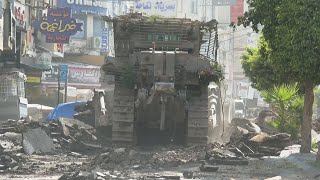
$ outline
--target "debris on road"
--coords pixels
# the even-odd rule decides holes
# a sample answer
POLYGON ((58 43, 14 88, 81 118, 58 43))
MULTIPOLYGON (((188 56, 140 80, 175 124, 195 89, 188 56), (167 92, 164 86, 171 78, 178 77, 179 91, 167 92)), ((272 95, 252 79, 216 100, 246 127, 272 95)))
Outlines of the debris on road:
POLYGON ((195 174, 191 171, 186 171, 184 172, 183 173, 183 177, 187 179, 192 179, 194 175, 192 174, 195 174))
POLYGON ((218 171, 219 167, 210 165, 201 165, 199 169, 201 170, 199 171, 206 172, 214 172, 218 171))
MULTIPOLYGON (((154 170, 158 171, 169 170, 189 164, 199 164, 199 168, 198 172, 214 173, 219 171, 220 165, 235 166, 247 166, 249 163, 249 157, 257 158, 262 156, 277 155, 288 145, 290 145, 290 135, 284 133, 272 134, 268 134, 260 130, 255 124, 244 119, 240 122, 235 122, 230 135, 230 141, 225 144, 216 143, 203 145, 198 145, 186 147, 172 145, 148 147, 130 146, 121 147, 116 145, 105 147, 102 146, 95 128, 81 121, 75 119, 61 118, 60 119, 41 124, 37 122, 22 120, 17 121, 11 120, 0 124, 0 129, 5 129, 0 136, 0 150, 2 154, 0 157, 0 170, 8 172, 32 171, 40 167, 39 162, 26 165, 23 156, 13 155, 23 151, 27 154, 42 153, 68 153, 69 158, 82 159, 85 155, 87 159, 80 164, 60 165, 48 168, 47 172, 61 172, 64 168, 65 174, 59 179, 130 179, 128 174, 133 171, 148 170, 154 170), (86 156, 87 152, 91 153, 86 156)), ((140 179, 167 179, 194 178, 197 172, 185 171, 179 176, 166 176, 162 174, 156 174, 145 176, 141 176, 140 179)))
POLYGON ((35 128, 37 129, 29 129, 24 133, 23 134, 23 149, 25 153, 25 154, 30 155, 36 153, 51 153, 55 150, 55 146, 52 139, 40 128, 35 128))

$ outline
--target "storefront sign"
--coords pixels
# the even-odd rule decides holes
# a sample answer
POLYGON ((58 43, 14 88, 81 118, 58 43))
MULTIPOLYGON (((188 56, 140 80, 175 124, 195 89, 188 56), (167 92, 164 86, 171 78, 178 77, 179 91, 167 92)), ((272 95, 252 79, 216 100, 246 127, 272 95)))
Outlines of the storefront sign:
MULTIPOLYGON (((97 84, 99 83, 100 73, 100 69, 101 68, 92 66, 93 67, 81 66, 73 66, 69 65, 68 79, 68 83, 88 84, 97 84)), ((50 71, 43 72, 42 77, 42 82, 57 82, 58 80, 58 65, 52 65, 52 70, 50 71)))
POLYGON ((71 9, 69 8, 50 8, 49 10, 48 8, 47 16, 45 16, 40 20, 35 22, 34 25, 35 29, 39 29, 42 33, 46 35, 46 42, 49 43, 54 43, 69 44, 69 40, 70 36, 76 34, 77 31, 82 31, 81 26, 82 28, 83 23, 77 23, 75 19, 71 17, 71 9))
POLYGON ((64 44, 59 43, 55 43, 53 48, 53 52, 56 56, 63 57, 64 57, 64 44))
POLYGON ((135 3, 135 11, 143 12, 147 14, 148 15, 159 15, 169 17, 173 16, 172 17, 176 16, 176 2, 175 0, 159 1, 143 0, 141 0, 135 3))
POLYGON ((39 77, 27 76, 27 81, 25 82, 30 83, 41 83, 41 78, 39 77))
POLYGON ((16 25, 21 28, 26 29, 27 27, 28 13, 28 9, 23 5, 17 2, 14 2, 14 16, 16 20, 16 25))
POLYGON ((213 0, 213 5, 216 6, 226 6, 235 5, 237 2, 237 0, 213 0))
POLYGON ((108 30, 107 28, 103 28, 102 30, 101 47, 101 51, 102 53, 106 53, 108 50, 108 30))
POLYGON ((83 31, 77 31, 77 33, 71 37, 73 38, 71 39, 81 39, 85 38, 85 31, 86 29, 85 24, 85 20, 81 18, 76 18, 75 16, 75 18, 78 23, 82 23, 83 25, 82 27, 83 31))
POLYGON ((62 7, 67 7, 71 8, 73 13, 78 14, 76 13, 90 14, 94 14, 104 16, 112 15, 109 13, 108 6, 109 5, 111 5, 111 3, 106 1, 98 0, 80 0, 82 1, 76 0, 61 0, 57 1, 57 6, 62 7))

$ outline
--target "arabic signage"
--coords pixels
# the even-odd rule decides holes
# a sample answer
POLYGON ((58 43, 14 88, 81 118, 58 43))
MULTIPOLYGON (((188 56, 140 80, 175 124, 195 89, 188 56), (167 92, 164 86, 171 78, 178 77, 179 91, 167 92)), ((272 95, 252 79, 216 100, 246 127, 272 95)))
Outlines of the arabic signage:
POLYGON ((42 75, 41 71, 39 71, 31 69, 25 69, 25 73, 27 77, 27 78, 26 82, 29 83, 40 83, 41 81, 41 73, 42 75))
POLYGON ((16 20, 16 25, 21 28, 26 29, 27 27, 28 13, 28 9, 23 5, 15 1, 14 4, 14 16, 16 20))
POLYGON ((111 4, 111 3, 106 1, 98 0, 58 0, 57 2, 57 6, 60 7, 67 7, 72 9, 72 13, 79 14, 77 13, 86 14, 92 14, 104 16, 112 15, 109 13, 108 4, 112 5, 111 4))
MULTIPOLYGON (((100 73, 100 69, 99 67, 91 66, 93 67, 81 66, 74 66, 69 65, 68 79, 68 83, 90 84, 97 84, 99 83, 100 73)), ((42 82, 57 82, 58 80, 58 65, 52 65, 52 69, 50 71, 46 71, 42 73, 42 82)))
POLYGON ((158 1, 146 0, 141 0, 135 3, 135 11, 147 13, 145 14, 150 15, 159 15, 168 17, 172 17, 176 16, 176 7, 177 5, 175 0, 158 1))
POLYGON ((213 0, 213 5, 216 6, 226 6, 235 5, 237 2, 237 0, 213 0))
POLYGON ((230 21, 236 23, 238 22, 238 17, 243 15, 244 13, 244 1, 242 0, 237 0, 237 1, 236 5, 231 5, 230 8, 230 21))
POLYGON ((106 53, 108 50, 108 29, 106 28, 102 28, 101 44, 101 51, 102 53, 106 53))
POLYGON ((71 17, 71 9, 69 8, 49 8, 47 12, 47 15, 45 16, 40 20, 35 22, 34 25, 35 29, 39 29, 40 32, 46 35, 46 42, 49 43, 54 43, 69 44, 69 40, 71 35, 73 35, 77 33, 77 31, 82 31, 81 26, 82 28, 83 23, 77 23, 75 19, 71 17))
POLYGON ((27 76, 27 78, 26 82, 29 83, 40 83, 41 82, 41 78, 39 77, 27 76))

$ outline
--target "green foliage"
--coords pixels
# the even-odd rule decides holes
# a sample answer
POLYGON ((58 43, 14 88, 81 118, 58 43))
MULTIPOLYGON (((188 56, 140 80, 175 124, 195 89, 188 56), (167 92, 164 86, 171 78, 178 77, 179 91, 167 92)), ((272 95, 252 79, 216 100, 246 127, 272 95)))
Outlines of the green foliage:
POLYGON ((269 58, 275 73, 281 74, 285 74, 295 80, 295 82, 302 82, 307 79, 313 81, 313 84, 318 84, 320 80, 319 76, 320 72, 318 68, 320 64, 319 58, 320 54, 319 48, 320 40, 320 18, 313 18, 320 16, 320 1, 314 0, 276 0, 248 0, 250 10, 244 14, 244 16, 239 18, 238 25, 242 24, 245 26, 251 26, 254 30, 259 31, 259 26, 263 25, 262 31, 263 35, 271 50, 269 58))
POLYGON ((268 90, 261 91, 261 94, 265 101, 271 104, 273 111, 279 116, 274 121, 270 122, 270 125, 278 129, 282 132, 285 132, 291 134, 292 138, 295 139, 298 137, 299 130, 301 125, 302 112, 303 108, 303 98, 298 95, 299 87, 295 84, 290 84, 288 85, 284 84, 279 86, 274 86, 272 89, 268 90))
POLYGON ((318 152, 318 146, 317 142, 313 141, 311 145, 311 147, 314 152, 318 152))
POLYGON ((217 83, 215 84, 221 84, 219 83, 225 79, 224 74, 223 66, 221 64, 217 63, 212 63, 210 68, 211 68, 212 73, 213 71, 214 77, 213 82, 217 83))
POLYGON ((271 50, 268 44, 265 40, 263 36, 259 38, 258 47, 259 48, 247 48, 245 53, 242 54, 241 59, 242 67, 244 70, 245 75, 249 78, 252 83, 252 86, 258 90, 264 90, 271 89, 274 85, 278 85, 282 83, 287 83, 291 80, 289 80, 289 76, 285 76, 274 71, 274 68, 269 57, 270 55, 271 50))
POLYGON ((247 0, 249 6, 249 11, 244 14, 244 16, 239 18, 238 25, 251 26, 255 31, 259 31, 259 27, 263 27, 261 31, 266 41, 271 49, 269 59, 275 73, 284 76, 288 76, 292 82, 297 82, 303 85, 305 96, 303 121, 301 131, 301 135, 302 139, 300 151, 304 153, 310 152, 311 146, 311 137, 309 136, 311 129, 310 125, 312 118, 312 107, 314 98, 313 93, 313 86, 320 84, 320 70, 319 72, 320 63, 319 59, 320 55, 320 17, 320 10, 320 0, 247 0))
POLYGON ((316 141, 312 141, 312 144, 311 145, 312 151, 317 152, 319 151, 318 143, 316 141))
POLYGON ((220 64, 216 62, 211 63, 211 64, 209 69, 205 69, 199 72, 200 82, 203 84, 207 84, 211 82, 215 82, 216 84, 220 84, 224 79, 224 70, 221 64, 220 64))
POLYGON ((156 22, 158 18, 159 19, 163 17, 164 16, 156 15, 150 15, 152 16, 148 16, 147 22, 156 22))

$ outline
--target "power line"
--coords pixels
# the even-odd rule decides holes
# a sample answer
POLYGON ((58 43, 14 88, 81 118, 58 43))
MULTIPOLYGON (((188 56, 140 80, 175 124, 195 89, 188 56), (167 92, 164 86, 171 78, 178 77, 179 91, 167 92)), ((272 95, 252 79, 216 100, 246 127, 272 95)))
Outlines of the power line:
POLYGON ((228 41, 234 39, 241 38, 239 37, 247 36, 247 34, 246 34, 244 35, 243 35, 232 38, 221 41, 219 41, 219 43, 222 42, 228 41))

